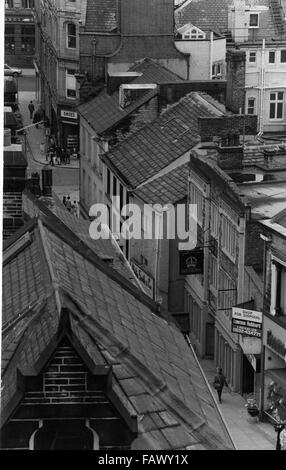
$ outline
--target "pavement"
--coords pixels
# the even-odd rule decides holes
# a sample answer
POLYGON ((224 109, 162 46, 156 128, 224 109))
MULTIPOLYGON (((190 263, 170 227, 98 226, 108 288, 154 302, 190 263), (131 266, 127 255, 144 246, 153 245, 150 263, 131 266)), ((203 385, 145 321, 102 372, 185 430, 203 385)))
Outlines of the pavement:
POLYGON ((214 361, 198 358, 205 375, 214 393, 219 409, 228 428, 230 434, 237 450, 275 450, 277 435, 272 425, 267 422, 261 422, 256 418, 250 417, 245 406, 246 401, 239 393, 231 392, 225 386, 222 395, 222 403, 218 404, 218 399, 216 391, 213 387, 213 383, 214 377, 217 373, 214 361))
MULTIPOLYGON (((53 190, 61 200, 63 196, 70 196, 72 201, 79 201, 79 160, 75 158, 71 158, 70 164, 62 165, 56 165, 53 167, 53 190)), ((26 129, 26 136, 19 135, 23 143, 23 148, 26 149, 26 154, 28 162, 28 177, 34 172, 38 172, 40 173, 45 165, 49 164, 46 157, 46 154, 41 152, 40 144, 45 142, 46 139, 45 134, 46 130, 41 123, 39 127, 33 126, 26 129)), ((27 87, 29 91, 22 91, 19 85, 19 109, 22 116, 23 126, 29 126, 33 124, 30 118, 28 107, 29 102, 33 101, 36 110, 39 104, 36 99, 34 88, 30 90, 31 87, 27 87)), ((28 75, 27 73, 27 69, 25 69, 24 77, 33 82, 36 79, 32 73, 32 69, 28 69, 28 75)))

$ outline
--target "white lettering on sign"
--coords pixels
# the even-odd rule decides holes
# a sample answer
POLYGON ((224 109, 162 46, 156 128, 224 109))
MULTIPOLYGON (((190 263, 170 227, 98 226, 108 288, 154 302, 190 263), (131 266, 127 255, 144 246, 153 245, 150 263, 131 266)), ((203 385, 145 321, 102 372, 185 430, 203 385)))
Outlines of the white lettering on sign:
POLYGON ((65 118, 76 119, 77 119, 78 116, 76 112, 65 110, 61 110, 61 116, 65 118))
POLYGON ((249 321, 257 323, 262 323, 262 312, 255 311, 238 308, 233 306, 232 311, 232 318, 241 319, 239 320, 249 321))
POLYGON ((131 267, 134 272, 134 273, 139 280, 143 285, 143 288, 147 295, 154 299, 154 279, 142 270, 135 262, 131 260, 130 263, 131 267))

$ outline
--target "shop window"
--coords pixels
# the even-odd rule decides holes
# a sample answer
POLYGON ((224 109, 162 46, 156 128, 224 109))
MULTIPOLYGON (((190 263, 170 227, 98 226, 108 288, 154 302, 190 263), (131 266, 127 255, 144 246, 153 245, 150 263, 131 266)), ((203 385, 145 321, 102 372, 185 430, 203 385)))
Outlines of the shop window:
POLYGON ((22 26, 21 28, 22 42, 21 46, 22 52, 25 52, 29 54, 33 54, 35 51, 35 27, 33 26, 22 26))
POLYGON ((15 30, 14 26, 10 25, 9 26, 5 26, 5 53, 10 54, 15 54, 15 30))
POLYGON ((281 50, 281 63, 286 63, 286 50, 281 50))
POLYGON ((76 25, 73 23, 68 23, 67 26, 67 47, 73 49, 75 49, 77 44, 76 31, 76 25))
POLYGON ((278 262, 274 261, 272 262, 271 291, 271 313, 274 315, 286 315, 286 266, 278 262))
POLYGON ((269 118, 272 119, 282 119, 283 117, 284 96, 284 92, 271 92, 270 95, 270 107, 269 118))
POLYGON ((72 69, 67 69, 66 72, 66 94, 67 98, 75 99, 76 97, 76 80, 75 75, 76 71, 72 69))
POLYGON ((248 97, 247 113, 247 114, 252 115, 256 114, 255 113, 255 98, 251 98, 253 97, 249 98, 248 97))
POLYGON ((269 63, 275 63, 275 51, 269 51, 269 63))

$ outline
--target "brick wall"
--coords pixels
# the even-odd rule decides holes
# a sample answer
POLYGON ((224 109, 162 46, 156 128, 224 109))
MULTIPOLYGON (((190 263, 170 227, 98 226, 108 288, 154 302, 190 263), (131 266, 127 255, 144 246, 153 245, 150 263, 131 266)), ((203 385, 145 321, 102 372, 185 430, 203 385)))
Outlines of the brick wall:
POLYGON ((237 50, 228 50, 226 55, 227 71, 227 78, 226 101, 226 105, 233 113, 239 114, 241 108, 244 113, 245 105, 245 69, 246 55, 245 51, 237 50))
POLYGON ((215 136, 223 137, 228 134, 237 133, 241 135, 255 135, 257 131, 257 116, 245 115, 237 115, 233 116, 212 117, 208 118, 199 118, 198 121, 199 131, 201 138, 202 142, 210 141, 215 136))
POLYGON ((6 239, 16 231, 24 224, 24 220, 22 210, 22 192, 4 192, 3 197, 3 239, 6 239))

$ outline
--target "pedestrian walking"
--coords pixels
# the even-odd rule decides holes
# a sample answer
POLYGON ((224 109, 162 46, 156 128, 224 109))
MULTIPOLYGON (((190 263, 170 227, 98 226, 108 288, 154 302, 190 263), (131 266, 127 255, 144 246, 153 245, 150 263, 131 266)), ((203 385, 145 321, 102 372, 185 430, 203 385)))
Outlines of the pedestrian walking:
POLYGON ((67 149, 66 152, 66 163, 70 164, 70 149, 67 149))
POLYGON ((67 203, 66 196, 63 196, 63 200, 62 201, 65 206, 66 206, 66 201, 67 203))
POLYGON ((215 376, 214 381, 214 387, 216 390, 218 395, 219 403, 222 403, 221 397, 224 384, 227 388, 228 386, 228 385, 225 377, 223 373, 222 368, 218 368, 218 374, 215 376))
POLYGON ((62 148, 61 151, 61 163, 64 164, 66 163, 66 153, 64 148, 62 148))
POLYGON ((50 162, 51 166, 54 166, 54 154, 51 150, 50 155, 50 162))
POLYGON ((69 212, 71 212, 72 206, 70 198, 70 196, 68 196, 66 202, 66 207, 69 212))
POLYGON ((31 100, 28 106, 28 107, 30 114, 30 118, 32 121, 33 117, 33 114, 35 109, 34 105, 32 101, 31 100))
POLYGON ((40 145, 40 150, 41 154, 44 154, 45 152, 45 142, 42 142, 40 145))
POLYGON ((40 115, 40 111, 38 110, 36 110, 34 114, 33 123, 36 124, 36 128, 40 127, 39 126, 38 123, 39 123, 41 119, 40 115))
POLYGON ((78 218, 79 216, 79 205, 77 201, 74 201, 74 213, 78 218))

